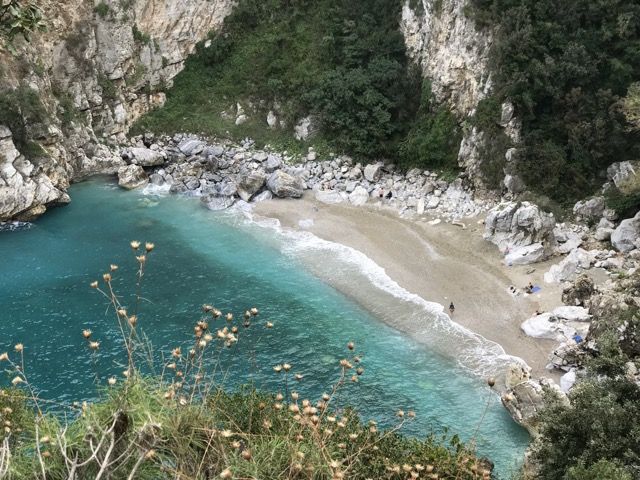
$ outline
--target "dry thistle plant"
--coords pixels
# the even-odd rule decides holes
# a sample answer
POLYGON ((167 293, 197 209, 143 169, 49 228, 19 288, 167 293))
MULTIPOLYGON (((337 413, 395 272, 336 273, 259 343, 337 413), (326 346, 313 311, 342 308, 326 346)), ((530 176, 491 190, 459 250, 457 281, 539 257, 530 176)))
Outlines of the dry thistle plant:
MULTIPOLYGON (((424 478, 487 479, 491 472, 463 445, 455 442, 455 451, 431 438, 420 442, 401 437, 397 431, 416 417, 412 411, 399 410, 391 427, 381 431, 374 420, 365 424, 343 399, 346 388, 356 388, 366 370, 353 342, 347 342, 343 357, 336 363, 336 378, 330 389, 314 399, 298 394, 299 383, 313 376, 285 360, 261 370, 255 354, 262 341, 278 329, 253 306, 241 315, 225 314, 210 304, 203 305, 188 346, 177 345, 161 359, 160 376, 145 374, 138 361, 155 362, 140 330, 145 321, 139 310, 144 273, 155 245, 135 241, 130 244, 136 254, 136 293, 133 307, 128 310, 113 288, 119 269, 114 264, 102 275, 103 287, 97 280, 90 284, 108 301, 109 315, 113 314, 124 345, 123 381, 109 376, 97 403, 70 406, 77 416, 71 423, 62 424, 57 417, 44 414, 24 371, 23 345, 14 347, 20 358, 14 362, 8 353, 0 354, 0 361, 10 362, 16 389, 9 398, 16 403, 13 410, 0 394, 0 414, 6 431, 0 446, 0 478, 46 478, 139 479, 209 478, 330 479, 405 479, 424 478), (226 383, 237 356, 247 355, 251 371, 250 384, 234 392, 226 383), (38 412, 33 421, 24 421, 25 399, 34 402, 38 412), (22 428, 11 423, 18 410, 23 411, 22 428), (266 387, 275 379, 276 392, 266 387)), ((94 361, 102 344, 89 328, 81 332, 94 361)))

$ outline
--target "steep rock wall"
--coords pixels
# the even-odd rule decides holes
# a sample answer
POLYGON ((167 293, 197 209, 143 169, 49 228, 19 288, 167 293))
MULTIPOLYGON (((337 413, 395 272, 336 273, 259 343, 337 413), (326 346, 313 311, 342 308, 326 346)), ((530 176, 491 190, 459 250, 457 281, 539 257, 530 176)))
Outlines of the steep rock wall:
POLYGON ((487 67, 488 55, 492 40, 490 35, 483 31, 477 31, 472 20, 465 15, 464 8, 469 0, 409 0, 403 5, 401 27, 409 53, 412 59, 421 66, 423 75, 430 78, 432 82, 432 89, 439 103, 446 103, 462 118, 470 113, 491 88, 490 74, 487 67))
MULTIPOLYGON (((431 79, 433 92, 438 103, 445 104, 455 112, 460 122, 473 113, 477 105, 491 90, 491 75, 488 65, 489 52, 492 42, 492 34, 483 30, 477 30, 472 19, 465 15, 465 7, 471 0, 407 0, 403 6, 401 27, 410 56, 421 67, 423 75, 431 79)), ((483 187, 478 150, 483 141, 483 133, 475 128, 464 129, 458 157, 459 166, 463 168, 477 192, 488 193, 483 187)))
MULTIPOLYGON (((25 175, 25 182, 12 182, 11 198, 21 198, 20 205, 28 210, 44 211, 43 207, 63 201, 69 183, 94 173, 115 171, 123 161, 106 146, 123 140, 130 126, 140 115, 165 101, 164 91, 183 66, 185 58, 210 31, 218 29, 233 6, 233 0, 65 0, 41 0, 40 5, 48 20, 48 32, 35 36, 31 45, 25 42, 18 44, 19 58, 14 58, 5 52, 0 55, 0 88, 6 90, 25 83, 37 92, 50 117, 46 125, 29 125, 30 134, 46 149, 47 154, 32 162, 37 166, 25 175), (29 183, 28 178, 36 175, 51 184, 60 195, 44 204, 38 204, 38 198, 19 188, 29 183)), ((13 170, 17 157, 0 155, 0 169, 13 170)), ((0 205, 0 221, 13 218, 21 213, 0 205)))

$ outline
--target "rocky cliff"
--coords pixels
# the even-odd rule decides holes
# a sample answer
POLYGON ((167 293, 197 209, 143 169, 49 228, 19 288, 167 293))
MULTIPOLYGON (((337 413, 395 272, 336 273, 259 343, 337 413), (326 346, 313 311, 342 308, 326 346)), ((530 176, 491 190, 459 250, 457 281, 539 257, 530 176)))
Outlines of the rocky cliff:
MULTIPOLYGON (((130 126, 140 115, 165 101, 164 91, 182 67, 186 57, 209 31, 219 28, 232 6, 233 0, 68 0, 64 2, 41 0, 40 5, 48 20, 48 32, 34 37, 33 42, 18 45, 19 57, 15 58, 5 52, 0 57, 0 88, 6 92, 22 84, 36 92, 48 114, 46 122, 27 126, 30 134, 47 151, 33 156, 32 162, 13 155, 0 155, 0 195, 4 200, 0 205, 0 220, 15 218, 29 218, 44 211, 46 206, 67 201, 65 192, 70 182, 95 173, 113 173, 124 163, 108 146, 124 140, 130 126), (47 186, 48 195, 34 195, 33 181, 47 186), (25 169, 15 167, 16 160, 30 167, 25 169)), ((3 131, 3 151, 14 152, 11 138, 3 131)))
POLYGON ((492 39, 486 32, 476 30, 474 23, 464 13, 466 0, 408 0, 403 7, 401 27, 409 53, 412 59, 421 66, 423 75, 430 78, 432 82, 432 89, 439 103, 446 103, 457 113, 459 118, 464 117, 474 110, 477 104, 488 92, 491 86, 490 73, 487 67, 488 55, 492 39))
MULTIPOLYGON (((469 0, 407 0, 403 7, 401 27, 410 56, 421 67, 423 75, 431 79, 432 90, 438 102, 446 104, 455 112, 460 122, 464 123, 466 118, 474 114, 478 102, 487 96, 492 87, 491 74, 488 64, 489 53, 492 43, 491 31, 477 29, 473 21, 465 12, 469 0)), ((483 142, 483 132, 474 127, 464 129, 458 157, 459 166, 464 169, 469 179, 477 192, 487 193, 480 169, 480 158, 478 150, 483 142)), ((517 144, 519 134, 519 120, 513 116, 513 106, 506 103, 503 107, 503 118, 500 125, 511 139, 517 144)), ((509 190, 509 176, 503 182, 509 190)))
MULTIPOLYGON (((43 212, 46 206, 68 201, 65 193, 69 183, 95 173, 113 173, 125 163, 112 147, 123 142, 130 126, 139 116, 164 102, 166 88, 181 69, 186 57, 209 31, 219 28, 234 4, 232 0, 71 0, 64 2, 42 0, 40 4, 48 19, 48 32, 18 46, 19 58, 0 54, 0 90, 7 91, 22 84, 36 91, 48 114, 47 121, 28 125, 29 134, 47 151, 31 161, 9 155, 0 157, 0 195, 5 198, 20 198, 19 203, 6 201, 0 203, 0 221, 12 218, 31 218, 43 212), (47 187, 47 195, 34 195, 30 186, 36 180, 47 187), (30 168, 16 168, 15 162, 17 158, 30 168)), ((438 101, 450 105, 461 121, 470 114, 490 88, 487 58, 492 38, 477 30, 464 13, 465 0, 410 0, 403 6, 401 26, 410 55, 432 81, 432 87, 438 101)), ((459 161, 473 177, 477 170, 476 145, 481 137, 478 131, 465 133, 459 161)), ((4 136, 5 151, 13 151, 10 137, 4 136)))

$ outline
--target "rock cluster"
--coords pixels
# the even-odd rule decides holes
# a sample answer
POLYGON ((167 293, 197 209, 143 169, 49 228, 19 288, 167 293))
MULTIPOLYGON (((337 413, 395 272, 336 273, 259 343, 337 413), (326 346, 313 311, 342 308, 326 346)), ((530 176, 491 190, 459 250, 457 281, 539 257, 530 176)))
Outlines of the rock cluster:
POLYGON ((475 217, 493 204, 474 200, 472 191, 460 177, 449 182, 438 178, 438 173, 415 169, 404 174, 391 165, 380 162, 364 166, 345 156, 331 156, 323 160, 311 149, 306 156, 299 158, 266 149, 256 149, 253 141, 246 139, 241 145, 213 144, 194 136, 180 135, 159 138, 149 135, 131 139, 131 146, 122 149, 121 156, 128 166, 119 170, 120 182, 126 189, 146 184, 145 179, 133 173, 144 167, 149 173, 148 184, 174 192, 203 197, 203 204, 213 210, 226 209, 239 202, 256 202, 272 197, 300 197, 305 190, 313 190, 319 200, 328 203, 346 202, 357 205, 362 204, 372 198, 390 205, 406 217, 428 213, 454 223, 464 217, 475 217))

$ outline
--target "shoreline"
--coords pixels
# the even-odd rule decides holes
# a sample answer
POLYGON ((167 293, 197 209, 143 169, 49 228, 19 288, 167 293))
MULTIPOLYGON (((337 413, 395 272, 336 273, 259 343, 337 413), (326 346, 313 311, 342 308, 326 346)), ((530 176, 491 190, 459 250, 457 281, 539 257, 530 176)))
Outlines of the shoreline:
MULTIPOLYGON (((427 301, 443 305, 445 315, 452 300, 455 305, 454 322, 501 346, 508 355, 518 357, 531 367, 532 378, 550 378, 558 382, 563 372, 547 370, 548 354, 559 344, 555 341, 528 337, 520 328, 521 323, 537 311, 549 311, 561 304, 561 285, 550 286, 543 283, 543 275, 558 259, 537 264, 510 267, 504 264, 498 248, 482 238, 483 228, 481 217, 461 219, 466 228, 449 223, 429 224, 427 215, 410 219, 402 218, 393 206, 393 201, 371 201, 361 206, 342 203, 328 205, 318 200, 312 191, 306 191, 300 199, 274 199, 253 204, 253 213, 262 217, 278 219, 282 228, 309 232, 322 239, 350 247, 363 253, 381 267, 401 287, 427 301), (512 284, 520 290, 530 282, 543 287, 537 294, 513 296, 508 289, 512 284), (306 221, 306 227, 300 227, 300 221, 306 221)), ((396 324, 391 326, 410 335, 417 333, 422 325, 403 322, 401 330, 396 324)))

